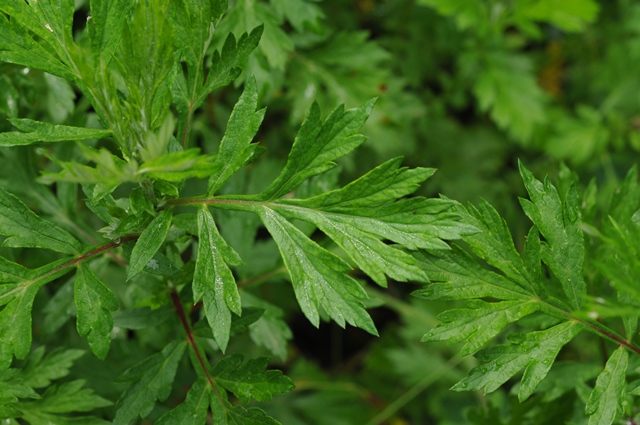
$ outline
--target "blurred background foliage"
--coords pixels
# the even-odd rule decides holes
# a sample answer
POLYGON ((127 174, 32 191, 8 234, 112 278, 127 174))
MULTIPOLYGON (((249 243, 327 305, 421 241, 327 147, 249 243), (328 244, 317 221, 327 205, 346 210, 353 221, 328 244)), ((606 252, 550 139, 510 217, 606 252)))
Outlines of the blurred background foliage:
MULTIPOLYGON (((640 152, 640 3, 630 0, 253 0, 230 0, 229 11, 219 25, 221 35, 230 30, 238 36, 264 23, 264 36, 235 86, 213 93, 194 119, 193 134, 204 151, 215 151, 244 79, 256 75, 267 117, 257 137, 268 150, 262 159, 232 180, 233 189, 256 192, 285 159, 299 124, 314 100, 326 114, 341 102, 351 108, 373 97, 380 98, 364 130, 370 141, 340 164, 340 179, 347 181, 391 157, 405 155, 405 165, 435 167, 440 171, 420 191, 427 196, 443 195, 466 203, 487 199, 505 216, 520 246, 528 224, 516 201, 524 192, 516 165, 518 157, 538 176, 566 177, 565 162, 585 186, 592 179, 599 188, 596 204, 604 205, 640 152)), ((573 406, 570 396, 560 396, 545 411, 533 401, 520 405, 504 390, 488 396, 447 391, 476 361, 455 356, 455 347, 419 343, 421 336, 436 323, 440 305, 409 298, 413 285, 392 283, 387 291, 370 290, 372 315, 382 334, 375 340, 360 330, 323 323, 318 331, 301 318, 289 285, 285 283, 275 247, 250 217, 218 214, 222 232, 247 263, 236 271, 246 287, 244 303, 266 309, 265 321, 250 325, 250 332, 234 338, 228 350, 254 356, 268 354, 295 382, 298 389, 262 407, 285 424, 356 425, 548 423, 554 408, 567 420, 580 414, 562 406, 573 406)), ((0 75, 0 131, 12 129, 5 118, 18 117, 72 125, 97 125, 89 103, 63 79, 36 71, 1 64, 0 75)), ((157 348, 155 340, 162 332, 162 325, 139 331, 133 317, 120 317, 115 320, 125 332, 117 338, 110 355, 115 369, 105 368, 88 355, 79 362, 77 373, 103 389, 105 397, 116 391, 108 379, 143 356, 139 345, 157 348)), ((36 320, 36 341, 54 346, 58 338, 78 339, 69 320, 74 315, 68 283, 50 300, 45 292, 36 302, 45 314, 36 320)), ((2 150, 0 182, 8 190, 22 191, 23 200, 52 196, 34 181, 39 156, 2 150)), ((125 288, 121 269, 103 262, 103 270, 127 306, 153 306, 157 283, 150 277, 148 287, 125 288)), ((62 201, 74 196, 50 198, 50 217, 68 220, 59 211, 74 211, 62 201)), ((86 1, 77 1, 76 36, 83 39, 87 10, 86 1)), ((77 155, 72 145, 60 144, 58 154, 77 155)), ((339 178, 335 172, 310 191, 339 178)), ((59 184, 57 192, 78 191, 75 187, 59 184)), ((211 48, 219 48, 225 40, 214 36, 211 48)))

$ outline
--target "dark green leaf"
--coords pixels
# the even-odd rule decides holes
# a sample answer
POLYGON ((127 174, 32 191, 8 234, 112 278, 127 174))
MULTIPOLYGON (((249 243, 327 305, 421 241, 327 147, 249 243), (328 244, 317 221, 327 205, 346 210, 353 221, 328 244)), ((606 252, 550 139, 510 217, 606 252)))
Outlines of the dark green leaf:
POLYGON ((534 223, 547 242, 542 245, 542 258, 560 282, 571 306, 576 309, 580 309, 586 290, 586 285, 582 276, 585 251, 583 234, 579 227, 580 221, 580 211, 578 194, 574 186, 571 186, 566 194, 565 199, 561 200, 556 188, 547 181, 541 183, 520 163, 520 171, 531 201, 521 199, 521 204, 526 214, 534 223))
POLYGON ((82 248, 80 244, 71 234, 59 227, 39 217, 30 210, 17 198, 0 187, 0 234, 8 236, 4 242, 4 246, 44 248, 67 254, 77 254, 82 248))
POLYGON ((41 346, 36 349, 29 355, 27 363, 22 367, 20 376, 23 383, 33 388, 40 388, 49 386, 53 380, 56 380, 69 374, 69 370, 75 361, 85 353, 83 350, 73 349, 56 349, 45 355, 45 347, 41 346))
POLYGON ((111 331, 113 327, 113 319, 110 312, 119 309, 119 301, 111 291, 100 281, 86 264, 82 263, 79 267, 74 281, 74 298, 77 311, 77 332, 82 336, 86 335, 90 346, 94 354, 99 358, 104 359, 108 353, 111 341, 111 331))
POLYGON ((118 425, 127 425, 139 416, 144 417, 150 413, 154 406, 156 399, 163 401, 169 396, 178 365, 184 353, 187 343, 174 340, 167 345, 160 353, 155 354, 125 371, 121 378, 123 380, 134 381, 122 395, 117 404, 117 412, 113 424, 118 425))
POLYGON ((228 246, 219 233, 211 214, 205 204, 198 212, 198 233, 199 241, 196 265, 193 283, 194 303, 204 297, 204 303, 205 313, 215 339, 217 343, 224 352, 229 339, 231 326, 231 312, 241 316, 241 302, 236 283, 232 273, 227 264, 236 265, 240 264, 241 260, 232 248, 228 246))
POLYGON ((214 396, 211 387, 204 380, 198 380, 193 385, 187 394, 185 401, 174 409, 161 416, 156 423, 159 425, 200 425, 206 423, 207 415, 210 402, 210 397, 214 396))
POLYGON ((347 323, 365 330, 372 334, 377 335, 377 330, 361 302, 368 297, 362 287, 352 278, 346 274, 350 267, 343 261, 311 240, 298 229, 275 211, 263 206, 257 211, 266 227, 276 242, 289 272, 297 299, 305 316, 317 327, 319 323, 321 308, 342 327, 347 323))
POLYGON ((595 387, 592 392, 586 405, 585 412, 589 416, 589 425, 609 425, 613 423, 617 414, 621 413, 623 409, 623 398, 626 380, 626 373, 629 360, 629 355, 626 347, 618 347, 609 358, 604 369, 597 378, 595 387))
POLYGON ((251 143, 263 119, 265 110, 256 111, 258 100, 256 80, 252 78, 247 81, 244 92, 234 107, 228 122, 224 137, 221 142, 215 162, 216 172, 210 177, 208 188, 208 195, 210 196, 217 192, 225 181, 252 158, 258 145, 251 143))
POLYGON ((131 279, 145 268, 162 245, 168 233, 172 217, 172 209, 166 209, 161 211, 158 215, 145 229, 140 236, 133 249, 131 254, 130 265, 127 275, 127 280, 131 279))
POLYGON ((294 387, 293 382, 279 371, 275 370, 265 370, 268 365, 269 359, 265 357, 248 360, 245 364, 243 355, 239 354, 233 354, 222 359, 213 367, 212 374, 215 378, 216 385, 219 385, 231 392, 244 403, 248 403, 252 399, 262 402, 268 401, 275 395, 291 391, 294 387))
POLYGON ((519 335, 511 335, 511 344, 496 346, 479 352, 476 356, 486 363, 471 370, 470 374, 451 388, 458 391, 483 389, 487 392, 493 392, 519 371, 524 369, 522 380, 518 393, 519 400, 524 401, 531 395, 537 386, 547 374, 561 348, 585 328, 576 322, 566 322, 545 330, 519 335))
POLYGON ((300 129, 292 147, 286 164, 279 177, 257 197, 261 200, 269 200, 281 197, 292 191, 308 178, 329 170, 336 165, 333 161, 349 153, 365 141, 365 137, 357 133, 370 114, 376 99, 374 99, 357 108, 345 111, 343 107, 336 108, 323 123, 321 123, 319 107, 314 104, 300 129))

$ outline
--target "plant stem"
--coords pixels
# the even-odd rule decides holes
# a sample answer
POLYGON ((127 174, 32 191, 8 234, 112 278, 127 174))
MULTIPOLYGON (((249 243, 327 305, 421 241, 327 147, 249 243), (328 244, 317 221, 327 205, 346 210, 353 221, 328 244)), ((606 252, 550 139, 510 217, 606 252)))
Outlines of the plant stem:
POLYGON ((203 357, 195 341, 195 339, 186 314, 181 301, 174 286, 171 290, 171 298, 174 308, 185 331, 189 343, 194 351, 195 354, 207 380, 213 389, 216 389, 215 385, 211 376, 210 375, 203 357))

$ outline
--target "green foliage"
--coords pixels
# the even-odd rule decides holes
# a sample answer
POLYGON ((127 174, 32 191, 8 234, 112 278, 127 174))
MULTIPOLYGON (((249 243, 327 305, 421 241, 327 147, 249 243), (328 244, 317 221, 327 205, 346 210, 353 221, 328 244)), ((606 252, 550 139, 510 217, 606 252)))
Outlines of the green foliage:
POLYGON ((639 147, 636 67, 640 64, 640 7, 628 1, 565 0, 398 0, 394 1, 234 0, 8 0, 0 2, 0 383, 0 418, 11 424, 132 423, 369 425, 390 424, 612 423, 638 421, 638 307, 640 303, 640 191, 635 156, 639 147))

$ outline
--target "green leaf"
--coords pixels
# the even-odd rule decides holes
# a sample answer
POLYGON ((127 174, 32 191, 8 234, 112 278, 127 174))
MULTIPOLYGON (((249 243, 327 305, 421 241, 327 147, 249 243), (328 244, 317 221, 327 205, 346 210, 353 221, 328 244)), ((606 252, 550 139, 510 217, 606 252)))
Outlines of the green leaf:
POLYGON ((77 254, 82 248, 81 244, 71 234, 59 227, 39 217, 30 210, 17 198, 0 187, 0 234, 9 237, 3 241, 4 246, 18 247, 43 248, 67 254, 77 254))
POLYGON ((437 12, 447 17, 454 16, 457 25, 461 30, 480 25, 488 20, 488 6, 480 0, 419 0, 419 3, 435 8, 437 12))
POLYGON ((626 372, 629 360, 628 352, 626 348, 621 346, 616 349, 607 361, 605 368, 598 377, 594 388, 586 405, 585 412, 589 416, 589 425, 609 425, 613 423, 617 414, 622 413, 623 409, 623 398, 626 381, 626 372))
POLYGON ((240 406, 231 407, 218 398, 212 397, 211 401, 211 405, 214 423, 217 425, 282 425, 278 421, 267 415, 263 410, 254 407, 247 409, 240 406))
POLYGON ((41 286, 37 284, 31 285, 22 285, 14 290, 13 297, 0 312, 0 340, 3 342, 0 345, 0 370, 3 370, 11 364, 12 355, 19 359, 25 358, 29 351, 32 339, 32 332, 31 328, 32 322, 31 311, 36 294, 41 286))
POLYGON ((307 199, 284 199, 272 204, 272 208, 288 218, 295 218, 313 223, 339 245, 355 262, 359 267, 381 286, 386 286, 385 274, 399 281, 428 281, 427 276, 416 264, 416 260, 407 253, 382 241, 389 240, 410 249, 422 248, 429 249, 450 249, 440 238, 455 239, 476 229, 458 222, 458 216, 450 211, 455 204, 445 200, 414 198, 407 200, 396 200, 415 191, 421 183, 434 173, 432 169, 415 169, 399 168, 401 157, 386 162, 343 188, 324 193, 307 199))
MULTIPOLYGON (((294 44, 290 38, 281 27, 282 19, 267 4, 253 0, 249 0, 236 3, 228 12, 225 17, 221 22, 217 30, 224 34, 232 33, 237 34, 242 34, 259 25, 264 25, 264 33, 263 33, 255 55, 259 57, 259 61, 264 63, 263 68, 269 67, 278 70, 283 70, 288 57, 287 56, 288 52, 294 50, 294 44)), ((260 31, 262 34, 262 27, 260 31)))
POLYGON ((94 354, 100 359, 104 359, 108 353, 111 341, 111 331, 113 327, 113 319, 110 312, 119 309, 119 302, 111 290, 104 285, 95 275, 89 266, 83 263, 78 268, 74 284, 74 298, 77 311, 77 329, 80 336, 86 335, 90 346, 94 354))
MULTIPOLYGON (((5 14, 0 15, 0 32, 4 35, 0 42, 0 60, 4 62, 13 63, 42 70, 69 80, 73 80, 75 76, 66 64, 60 60, 61 46, 53 35, 54 29, 51 23, 46 20, 42 21, 42 15, 36 18, 26 2, 13 1, 0 3, 0 10, 10 16, 10 21, 5 14), (36 42, 27 29, 33 32, 46 42, 36 42), (51 50, 52 46, 55 52, 51 50)), ((68 12, 68 0, 65 6, 68 12)), ((63 16, 55 12, 54 16, 63 16)))
POLYGON ((38 142, 55 142, 73 140, 79 140, 98 139, 110 136, 112 132, 109 130, 95 129, 52 124, 26 119, 10 118, 9 121, 22 132, 10 132, 0 133, 0 147, 27 145, 38 142))
POLYGON ((68 349, 64 350, 60 348, 54 350, 45 355, 45 347, 41 346, 32 351, 27 360, 27 362, 21 369, 20 376, 23 383, 33 388, 37 388, 48 387, 52 381, 59 379, 68 375, 75 360, 84 355, 85 351, 76 349, 68 349))
POLYGON ((167 235, 171 225, 172 215, 172 209, 166 209, 161 211, 158 215, 144 230, 137 241, 132 251, 130 261, 130 266, 127 275, 127 281, 142 271, 152 259, 162 245, 167 235))
POLYGON ((283 320, 284 312, 282 309, 245 291, 242 294, 243 304, 259 307, 264 310, 263 315, 256 322, 249 325, 249 332, 251 339, 254 343, 267 349, 281 360, 285 361, 287 357, 287 349, 288 341, 293 337, 292 332, 287 323, 283 320))
POLYGON ((275 370, 265 371, 270 359, 264 357, 249 360, 245 363, 243 354, 234 354, 223 358, 213 367, 212 371, 216 384, 233 393, 242 403, 247 403, 253 399, 260 402, 264 402, 268 401, 275 395, 291 391, 294 387, 293 382, 279 371, 275 370))
POLYGON ((451 252, 438 251, 427 254, 419 252, 413 254, 419 261, 420 266, 432 280, 443 281, 433 283, 423 289, 415 291, 413 295, 426 299, 443 300, 471 299, 489 297, 504 300, 518 300, 525 302, 532 298, 530 294, 507 277, 484 268, 473 258, 459 248, 454 246, 451 252))
POLYGON ((234 107, 228 122, 224 137, 221 142, 215 162, 216 171, 210 178, 207 192, 208 196, 213 195, 229 177, 248 162, 254 156, 256 149, 259 145, 251 143, 264 117, 265 109, 256 111, 258 100, 256 80, 252 78, 247 81, 244 92, 234 107))
POLYGON ((489 264, 501 271, 508 276, 524 289, 531 293, 544 297, 544 289, 541 284, 542 278, 540 271, 540 243, 536 227, 532 228, 526 241, 525 250, 522 256, 516 251, 511 234, 506 222, 501 218, 496 210, 487 201, 481 201, 479 208, 469 206, 467 210, 463 209, 464 221, 481 230, 480 232, 465 237, 465 241, 468 242, 473 252, 489 264))
POLYGON ((560 282, 571 306, 575 309, 579 309, 586 293, 586 285, 582 276, 585 251, 583 234, 579 227, 581 216, 580 212, 579 199, 575 186, 570 187, 562 201, 555 187, 545 180, 544 184, 538 180, 520 163, 520 171, 531 201, 521 199, 521 205, 526 214, 534 223, 546 240, 541 249, 542 258, 560 282))
POLYGON ((27 269, 0 257, 0 277, 8 279, 4 282, 0 282, 0 306, 5 306, 0 313, 0 340, 4 342, 0 346, 0 371, 10 366, 13 354, 19 359, 25 358, 28 354, 32 339, 31 328, 32 320, 31 311, 35 296, 40 288, 45 284, 62 276, 70 271, 73 267, 68 267, 69 259, 61 259, 34 270, 27 269))
POLYGON ((167 321, 175 315, 173 309, 167 306, 152 310, 149 307, 128 309, 118 312, 113 315, 114 325, 121 328, 137 330, 157 326, 167 321))
POLYGON ((90 389, 84 388, 86 380, 76 380, 57 385, 53 385, 47 388, 41 399, 32 402, 20 403, 20 408, 28 411, 25 415, 26 418, 34 414, 38 416, 36 412, 41 413, 51 413, 56 414, 74 412, 87 412, 95 409, 101 407, 109 406, 113 403, 97 395, 90 389))
POLYGON ((301 1, 297 0, 272 0, 271 2, 278 12, 282 15, 289 21, 296 31, 303 33, 307 27, 315 29, 320 27, 320 22, 325 16, 321 8, 313 2, 305 0, 301 1))
POLYGON ((173 340, 159 352, 128 369, 121 375, 121 380, 134 381, 121 396, 117 403, 117 412, 113 424, 118 425, 127 425, 139 416, 144 417, 148 415, 154 407, 156 399, 163 401, 169 396, 178 365, 184 353, 187 343, 173 340))
POLYGON ((275 211, 266 207, 261 207, 257 212, 268 230, 276 242, 289 272, 297 299, 303 312, 313 325, 319 327, 320 307, 343 328, 347 323, 365 330, 374 335, 378 335, 374 325, 361 302, 367 298, 365 291, 356 281, 345 273, 350 270, 349 265, 311 240, 300 230, 275 211))
POLYGON ((320 120, 320 110, 315 103, 300 129, 292 147, 286 164, 278 178, 257 197, 261 200, 269 200, 281 197, 293 190, 309 178, 327 171, 335 166, 334 160, 340 158, 353 150, 365 141, 365 137, 357 133, 371 113, 375 100, 374 99, 357 108, 345 111, 343 107, 336 108, 322 124, 320 120))
POLYGON ((516 19, 521 18, 547 22, 567 32, 580 32, 584 30, 586 26, 596 20, 600 7, 598 3, 592 0, 566 0, 561 2, 557 2, 553 0, 539 0, 527 3, 516 8, 516 19))
POLYGON ((241 71, 240 67, 250 54, 257 46, 263 34, 264 27, 261 25, 257 25, 249 32, 244 32, 237 42, 232 32, 230 33, 223 46, 220 53, 216 50, 211 59, 211 64, 205 85, 197 98, 196 105, 200 105, 209 93, 219 88, 227 85, 237 78, 241 71))
POLYGON ((525 334, 514 334, 510 335, 511 344, 499 345, 481 351, 475 356, 486 363, 471 370, 470 374, 451 388, 457 391, 483 389, 487 392, 493 392, 519 371, 524 369, 522 380, 518 393, 518 399, 522 402, 528 398, 549 371, 560 349, 575 337, 579 332, 583 330, 584 326, 576 322, 565 322, 543 331, 538 331, 525 334))
POLYGON ((212 388, 203 380, 198 380, 192 385, 187 394, 185 401, 177 407, 161 416, 157 421, 157 425, 200 425, 206 423, 207 415, 212 394, 212 388))
POLYGON ((444 324, 439 325, 424 336, 421 341, 447 341, 451 343, 465 342, 460 352, 462 356, 472 354, 480 349, 490 340, 503 330, 507 325, 539 310, 540 306, 534 301, 509 301, 488 303, 480 300, 468 301, 469 309, 455 309, 441 313, 438 317, 444 324))
POLYGON ((126 22, 135 3, 127 0, 102 1, 98 0, 91 0, 90 4, 91 14, 87 21, 87 26, 91 42, 91 46, 94 68, 97 68, 101 59, 105 65, 109 63, 113 55, 122 36, 122 29, 126 22))
POLYGON ((200 155, 200 151, 197 147, 183 151, 172 152, 150 161, 144 162, 136 172, 140 175, 144 175, 150 178, 159 179, 175 182, 179 182, 192 177, 201 178, 210 176, 215 170, 211 155, 200 155))
POLYGON ((199 241, 196 265, 193 282, 194 303, 204 297, 204 306, 206 317, 213 332, 214 338, 222 351, 226 350, 230 334, 231 324, 231 312, 241 316, 241 301, 235 279, 227 264, 236 265, 240 264, 241 260, 235 251, 227 244, 219 233, 212 216, 207 207, 204 205, 198 212, 198 233, 199 241))
POLYGON ((500 128, 505 130, 515 139, 525 143, 529 141, 536 126, 544 122, 545 118, 544 107, 544 94, 536 82, 535 77, 531 71, 531 65, 527 58, 518 56, 508 56, 502 53, 483 55, 484 62, 479 67, 478 73, 474 76, 475 80, 473 90, 482 111, 488 111, 491 117, 500 128))

